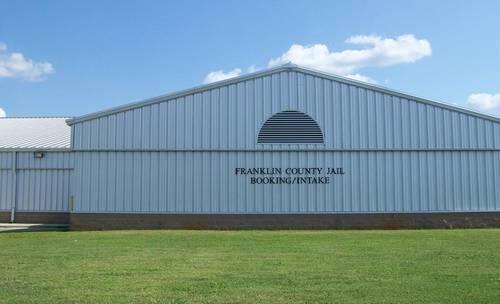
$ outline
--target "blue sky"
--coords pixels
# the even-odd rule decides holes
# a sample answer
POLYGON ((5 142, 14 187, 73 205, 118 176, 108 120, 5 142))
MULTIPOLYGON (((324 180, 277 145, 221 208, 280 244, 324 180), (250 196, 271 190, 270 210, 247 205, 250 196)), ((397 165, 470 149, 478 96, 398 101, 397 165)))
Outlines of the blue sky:
POLYGON ((381 85, 416 95, 476 109, 496 115, 500 115, 500 1, 263 1, 81 1, 5 1, 1 3, 0 18, 0 107, 9 116, 76 116, 143 99, 199 85, 205 82, 268 67, 289 60, 315 68, 375 82, 381 85))

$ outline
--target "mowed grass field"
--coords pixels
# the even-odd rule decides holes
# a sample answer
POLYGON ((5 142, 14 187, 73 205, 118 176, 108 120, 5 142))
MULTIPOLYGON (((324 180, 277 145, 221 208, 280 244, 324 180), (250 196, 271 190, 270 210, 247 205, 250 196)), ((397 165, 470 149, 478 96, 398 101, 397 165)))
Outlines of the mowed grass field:
POLYGON ((0 303, 500 303, 500 230, 477 229, 470 230, 331 231, 116 231, 0 233, 0 303))

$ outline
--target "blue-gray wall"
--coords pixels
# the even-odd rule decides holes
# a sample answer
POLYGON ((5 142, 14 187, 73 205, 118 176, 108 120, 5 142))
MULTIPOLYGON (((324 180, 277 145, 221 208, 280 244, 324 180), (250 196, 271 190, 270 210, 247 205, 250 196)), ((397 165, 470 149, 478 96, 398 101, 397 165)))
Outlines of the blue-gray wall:
POLYGON ((15 204, 17 211, 50 212, 69 212, 70 190, 71 179, 73 164, 72 152, 46 152, 43 158, 39 159, 35 159, 32 151, 27 152, 0 152, 0 211, 10 211, 15 204))
POLYGON ((74 184, 75 194, 75 212, 119 212, 234 213, 347 212, 476 211, 487 211, 500 210, 500 169, 500 152, 247 152, 96 152, 94 153, 77 153, 74 184), (263 167, 344 167, 345 175, 333 175, 330 185, 260 185, 250 184, 248 176, 234 176, 234 167, 263 167))
POLYGON ((238 82, 194 92, 138 107, 110 113, 101 117, 79 121, 72 125, 75 166, 72 184, 75 212, 142 212, 221 213, 370 212, 487 211, 500 211, 500 125, 498 121, 404 95, 299 70, 284 70, 238 82), (265 120, 281 110, 297 110, 306 113, 318 122, 325 136, 325 145, 257 144, 258 132, 265 120), (345 174, 332 177, 332 183, 325 185, 254 185, 249 183, 249 177, 235 175, 235 167, 344 167, 345 174))

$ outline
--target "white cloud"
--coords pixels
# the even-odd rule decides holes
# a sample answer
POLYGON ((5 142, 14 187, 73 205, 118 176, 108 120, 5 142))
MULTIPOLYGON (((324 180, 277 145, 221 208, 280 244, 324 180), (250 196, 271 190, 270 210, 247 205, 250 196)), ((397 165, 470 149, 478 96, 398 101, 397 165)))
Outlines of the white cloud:
POLYGON ((356 74, 349 74, 345 76, 345 77, 360 81, 370 83, 375 84, 379 83, 377 81, 367 76, 362 75, 358 73, 356 74))
MULTIPOLYGON (((206 84, 231 78, 239 76, 244 72, 239 67, 228 72, 223 72, 225 71, 221 70, 211 72, 205 77, 204 82, 206 84)), ((258 71, 262 68, 255 66, 257 65, 251 65, 247 68, 246 73, 253 73, 258 71)))
POLYGON ((378 36, 373 35, 369 36, 352 36, 345 41, 351 44, 369 46, 368 48, 360 49, 349 49, 338 52, 331 52, 325 44, 317 44, 310 46, 305 46, 297 44, 292 45, 289 50, 280 56, 269 61, 269 66, 272 67, 290 62, 307 67, 341 75, 346 75, 354 73, 361 68, 387 66, 404 63, 412 63, 426 56, 430 56, 432 52, 430 44, 427 40, 418 40, 412 35, 403 35, 394 39, 390 38, 382 38, 378 36))
POLYGON ((479 93, 477 94, 471 94, 468 99, 468 104, 474 108, 483 111, 490 111, 500 109, 500 93, 494 94, 483 93, 479 93))
POLYGON ((258 71, 259 70, 261 69, 259 68, 255 65, 252 65, 248 67, 247 70, 248 73, 253 73, 258 71))
POLYGON ((6 113, 1 107, 0 110, 0 118, 6 117, 6 113))
MULTIPOLYGON (((424 39, 418 39, 413 35, 400 35, 395 38, 384 38, 374 35, 366 35, 352 36, 345 40, 346 43, 363 47, 359 49, 348 49, 336 52, 332 51, 324 44, 305 45, 294 44, 284 53, 280 56, 272 59, 268 62, 268 67, 273 67, 291 62, 295 64, 343 76, 358 80, 372 83, 376 83, 376 81, 367 76, 363 75, 358 72, 361 69, 369 67, 381 67, 406 63, 412 63, 422 58, 432 54, 431 46, 429 41, 424 39)), ((228 78, 241 75, 241 69, 236 69, 230 72, 217 71, 209 73, 205 79, 205 83, 210 79, 215 76, 220 76, 228 78)))
POLYGON ((6 44, 0 43, 0 77, 11 78, 20 78, 32 81, 37 81, 44 80, 50 74, 54 73, 54 69, 51 63, 45 62, 36 62, 31 59, 25 58, 22 53, 14 52, 8 53, 6 44))
POLYGON ((242 71, 240 68, 236 68, 231 71, 227 72, 225 72, 222 70, 214 71, 209 73, 205 78, 204 83, 206 84, 231 78, 241 75, 242 71))

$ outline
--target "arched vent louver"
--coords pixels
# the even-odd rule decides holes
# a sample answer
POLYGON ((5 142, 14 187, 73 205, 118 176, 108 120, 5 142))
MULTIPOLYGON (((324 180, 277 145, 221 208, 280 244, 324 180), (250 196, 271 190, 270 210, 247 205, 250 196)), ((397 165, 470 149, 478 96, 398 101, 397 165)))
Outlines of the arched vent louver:
POLYGON ((267 144, 320 144, 324 143, 323 135, 319 126, 311 117, 304 113, 297 111, 283 111, 275 114, 265 122, 260 131, 258 137, 258 143, 267 144))

